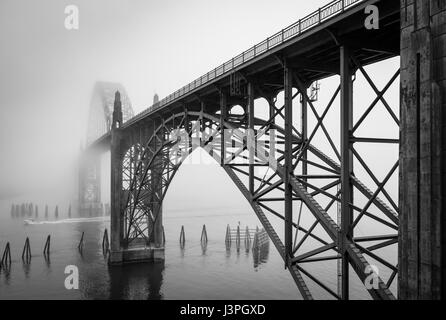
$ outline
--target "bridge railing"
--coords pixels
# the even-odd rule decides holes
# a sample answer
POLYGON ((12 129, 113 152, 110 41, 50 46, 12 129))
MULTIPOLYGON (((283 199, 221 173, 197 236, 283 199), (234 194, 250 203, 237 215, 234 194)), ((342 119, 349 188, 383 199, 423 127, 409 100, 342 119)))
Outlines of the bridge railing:
POLYGON ((319 25, 323 22, 343 12, 347 9, 366 0, 334 0, 291 25, 285 28, 261 42, 257 44, 202 76, 166 97, 157 103, 139 113, 124 125, 128 125, 137 121, 147 114, 157 110, 198 88, 199 87, 215 79, 224 74, 264 53, 277 46, 319 25))

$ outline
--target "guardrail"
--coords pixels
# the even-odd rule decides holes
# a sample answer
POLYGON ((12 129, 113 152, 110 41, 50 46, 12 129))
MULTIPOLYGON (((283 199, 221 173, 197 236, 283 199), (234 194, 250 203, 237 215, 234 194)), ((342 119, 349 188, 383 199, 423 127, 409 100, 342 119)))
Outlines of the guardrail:
POLYGON ((150 113, 159 109, 205 84, 243 64, 281 44, 295 37, 304 33, 325 21, 343 12, 347 9, 352 7, 359 3, 366 1, 364 0, 334 0, 291 25, 285 28, 261 42, 257 44, 202 76, 181 88, 150 107, 142 111, 127 121, 124 125, 128 125, 137 121, 141 118, 150 113))

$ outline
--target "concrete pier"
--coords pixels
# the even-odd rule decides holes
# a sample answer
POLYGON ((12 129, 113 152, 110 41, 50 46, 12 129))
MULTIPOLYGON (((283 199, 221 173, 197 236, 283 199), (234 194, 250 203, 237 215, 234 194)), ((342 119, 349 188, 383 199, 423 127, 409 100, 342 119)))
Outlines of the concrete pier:
MULTIPOLYGON (((123 161, 125 150, 124 138, 121 128, 123 119, 120 93, 116 91, 113 116, 113 122, 111 130, 111 229, 110 235, 111 243, 110 247, 109 264, 120 264, 151 261, 158 260, 164 260, 164 247, 162 244, 162 219, 157 219, 154 226, 153 241, 149 244, 142 239, 133 240, 130 244, 126 242, 124 231, 124 223, 123 202, 125 197, 123 190, 123 161)), ((158 210, 161 210, 161 204, 156 203, 152 205, 160 206, 158 210)))
POLYGON ((446 295, 446 227, 445 223, 446 195, 446 169, 445 164, 446 138, 445 134, 446 122, 446 61, 446 1, 401 0, 401 113, 400 182, 399 294, 399 299, 444 299, 446 295))

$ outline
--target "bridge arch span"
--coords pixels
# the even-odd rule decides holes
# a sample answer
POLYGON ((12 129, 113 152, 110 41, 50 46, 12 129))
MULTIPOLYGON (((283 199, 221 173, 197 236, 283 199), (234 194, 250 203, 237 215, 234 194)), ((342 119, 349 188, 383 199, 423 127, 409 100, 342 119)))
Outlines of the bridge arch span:
MULTIPOLYGON (((137 160, 133 167, 127 187, 122 189, 123 202, 121 208, 124 229, 122 242, 124 247, 128 248, 141 245, 158 247, 162 245, 162 203, 169 187, 179 168, 189 154, 199 147, 203 149, 220 164, 221 162, 220 152, 221 144, 221 124, 218 116, 200 112, 178 112, 167 117, 157 124, 153 124, 153 132, 146 140, 142 140, 137 144, 126 143, 132 146, 128 149, 127 154, 137 146, 138 152, 137 160)), ((285 220, 283 215, 264 203, 261 195, 254 199, 243 180, 247 173, 242 168, 246 166, 248 147, 244 137, 246 130, 232 123, 224 122, 223 128, 233 133, 225 145, 236 149, 224 159, 228 165, 222 167, 249 203, 284 260, 303 297, 311 299, 312 295, 306 283, 311 280, 338 299, 336 292, 327 285, 314 278, 295 258, 285 256, 285 248, 282 240, 267 218, 268 213, 285 220)), ((339 228, 328 213, 314 200, 315 192, 310 193, 299 178, 292 176, 290 180, 294 196, 299 199, 314 216, 325 232, 324 236, 315 235, 308 229, 293 222, 293 227, 307 237, 319 242, 325 248, 321 252, 331 251, 336 254, 339 250, 336 239, 339 228)), ((269 146, 265 150, 256 153, 255 162, 265 164, 272 173, 269 180, 257 175, 254 179, 264 184, 264 196, 272 193, 275 188, 283 190, 283 181, 285 174, 282 155, 272 161, 268 157, 271 151, 269 146)), ((369 264, 352 242, 348 249, 353 258, 352 265, 361 280, 366 278, 364 271, 369 264)), ((393 297, 383 280, 379 279, 379 289, 369 289, 371 295, 382 298, 389 298, 393 297)), ((312 145, 308 150, 336 169, 336 163, 312 145)), ((256 118, 256 122, 282 133, 284 129, 275 124, 256 118)), ((310 251, 299 256, 315 256, 314 252, 310 251)), ((280 144, 275 152, 281 155, 280 144)), ((268 136, 263 130, 256 134, 268 136)), ((300 140, 299 134, 295 134, 294 139, 300 140)), ((123 166, 127 160, 123 158, 123 166)), ((324 195, 324 191, 318 193, 324 195)))

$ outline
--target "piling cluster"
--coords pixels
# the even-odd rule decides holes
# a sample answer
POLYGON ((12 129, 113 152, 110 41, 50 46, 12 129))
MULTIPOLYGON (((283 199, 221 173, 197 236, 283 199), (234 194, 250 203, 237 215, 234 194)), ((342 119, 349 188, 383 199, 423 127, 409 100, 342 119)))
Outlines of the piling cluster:
POLYGON ((247 225, 243 233, 241 229, 239 224, 236 228, 231 228, 228 224, 226 230, 225 242, 227 249, 231 249, 232 243, 235 243, 236 250, 240 250, 242 243, 243 243, 246 250, 249 251, 251 248, 254 249, 265 244, 269 241, 269 237, 264 229, 260 230, 257 226, 255 229, 250 229, 247 225))
MULTIPOLYGON (((39 206, 30 202, 29 203, 13 204, 11 206, 11 218, 26 218, 30 219, 35 218, 39 218, 39 206)), ((87 210, 87 215, 91 217, 98 215, 104 215, 109 216, 111 211, 110 205, 101 203, 99 210, 91 205, 87 210)), ((47 219, 50 217, 50 209, 47 203, 44 207, 44 218, 47 219)), ((58 219, 60 214, 58 205, 56 205, 54 209, 54 218, 58 219)), ((70 218, 72 217, 72 205, 70 204, 67 211, 67 217, 70 218)), ((85 214, 85 210, 83 211, 81 210, 79 214, 85 214)))
POLYGON ((29 264, 31 261, 31 251, 29 239, 27 236, 25 243, 22 254, 22 260, 24 263, 25 264, 29 264))
POLYGON ((182 226, 181 229, 180 234, 180 238, 179 240, 181 249, 184 249, 185 245, 185 235, 184 226, 182 226))
POLYGON ((82 235, 78 245, 78 249, 81 254, 82 254, 84 246, 84 232, 82 232, 82 235))
MULTIPOLYGON (((11 218, 39 218, 39 207, 37 204, 29 203, 24 203, 20 204, 11 204, 11 218)), ((49 206, 46 204, 44 208, 44 218, 48 220, 49 214, 49 206)), ((54 210, 54 218, 58 219, 59 215, 59 207, 57 204, 54 210)), ((71 203, 68 209, 68 217, 71 217, 71 203)))
POLYGON ((34 208, 34 204, 32 203, 24 203, 20 204, 12 204, 11 209, 11 217, 14 218, 18 218, 23 217, 21 218, 28 217, 33 217, 34 214, 38 215, 38 207, 36 206, 35 210, 34 208))
MULTIPOLYGON (((0 264, 0 270, 3 269, 8 272, 10 271, 12 262, 11 255, 11 251, 10 244, 8 241, 3 252, 0 264)), ((30 265, 32 256, 30 241, 29 237, 27 237, 24 245, 21 257, 24 265, 30 265)), ((48 235, 44 246, 43 253, 45 260, 49 263, 50 249, 50 241, 51 237, 48 235)))

